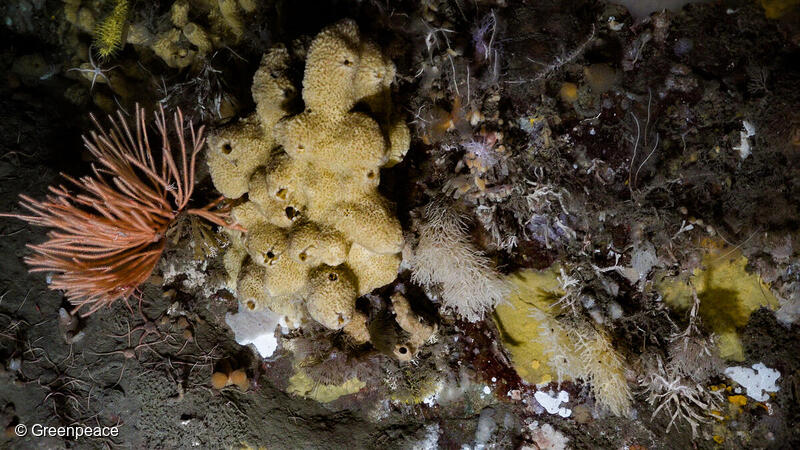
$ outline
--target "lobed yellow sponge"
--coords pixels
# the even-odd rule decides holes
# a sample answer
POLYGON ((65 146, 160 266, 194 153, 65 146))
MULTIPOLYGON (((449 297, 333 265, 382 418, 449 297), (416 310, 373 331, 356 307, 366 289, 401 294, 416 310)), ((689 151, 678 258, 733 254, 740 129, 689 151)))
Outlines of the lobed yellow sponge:
POLYGON ((401 161, 411 141, 407 125, 392 111, 390 87, 395 75, 394 64, 383 55, 379 47, 361 39, 357 25, 347 19, 320 32, 308 48, 302 91, 295 88, 288 76, 291 59, 288 50, 279 46, 265 55, 254 78, 252 93, 257 106, 255 114, 210 136, 207 161, 215 186, 226 196, 236 198, 247 194, 247 199, 233 210, 232 217, 248 231, 230 231, 232 244, 224 258, 231 285, 241 300, 256 307, 266 307, 299 324, 298 309, 329 329, 343 329, 358 342, 367 341, 366 318, 355 309, 356 298, 396 279, 403 242, 402 229, 389 202, 378 193, 381 167, 401 161), (290 115, 288 109, 300 92, 306 108, 298 114, 290 115), (357 104, 363 104, 368 112, 352 111, 357 104))
POLYGON ((319 323, 330 329, 340 329, 349 323, 355 312, 355 299, 357 295, 357 281, 351 271, 345 266, 332 267, 323 265, 313 270, 308 278, 309 292, 306 305, 310 316, 319 323))
POLYGON ((400 253, 388 254, 380 254, 376 255, 357 243, 353 243, 348 254, 347 260, 349 266, 356 276, 359 281, 359 295, 364 295, 379 287, 389 284, 396 278, 397 270, 401 260, 400 253))
POLYGON ((215 187, 224 195, 231 198, 239 197, 248 191, 250 174, 267 159, 272 148, 272 142, 262 130, 260 124, 251 118, 240 121, 233 126, 219 130, 208 137, 208 162, 215 187))
POLYGON ((329 403, 343 396, 356 393, 366 386, 366 383, 354 377, 339 385, 323 384, 315 381, 299 368, 298 370, 289 380, 288 393, 297 395, 314 400, 321 403, 329 403))
POLYGON ((401 361, 410 361, 414 357, 416 353, 433 335, 438 330, 436 325, 423 322, 413 311, 408 301, 401 293, 397 292, 391 296, 392 305, 395 315, 395 319, 398 324, 408 335, 408 339, 396 344, 393 352, 395 357, 401 361))

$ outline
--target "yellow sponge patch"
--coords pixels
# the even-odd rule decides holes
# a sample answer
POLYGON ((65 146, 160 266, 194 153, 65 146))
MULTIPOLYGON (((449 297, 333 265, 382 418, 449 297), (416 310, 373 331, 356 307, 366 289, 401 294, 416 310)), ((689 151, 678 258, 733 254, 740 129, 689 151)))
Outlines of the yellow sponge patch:
POLYGON ((303 222, 292 229, 292 239, 289 249, 289 255, 296 261, 311 266, 317 266, 323 264, 330 266, 337 266, 345 262, 347 256, 348 244, 342 234, 331 228, 320 226, 312 222, 303 222))
POLYGON ((378 254, 370 251, 355 242, 351 247, 348 255, 347 262, 358 280, 358 294, 363 295, 368 293, 377 288, 390 283, 396 278, 401 260, 400 254, 378 254))
POLYGON ((262 266, 271 266, 275 265, 288 248, 288 239, 282 228, 264 222, 250 225, 245 236, 245 243, 248 253, 254 262, 262 266))
POLYGON ((331 385, 321 384, 313 380, 300 369, 289 379, 289 385, 286 392, 314 400, 321 403, 326 403, 331 402, 343 396, 356 393, 366 386, 367 384, 357 378, 352 378, 339 385, 331 385))
POLYGON ((377 196, 366 198, 359 202, 350 202, 337 205, 329 216, 332 220, 331 225, 342 232, 348 239, 361 245, 374 253, 383 254, 397 253, 402 249, 403 241, 402 229, 397 218, 390 212, 387 203, 377 196))
POLYGON ((512 274, 509 278, 514 288, 506 303, 498 305, 494 314, 494 319, 500 331, 504 347, 511 353, 513 365, 520 376, 528 382, 533 384, 548 383, 557 379, 557 374, 550 362, 552 350, 542 335, 543 328, 551 329, 562 335, 557 338, 562 340, 565 347, 570 347, 568 335, 557 328, 549 327, 549 314, 551 306, 563 293, 559 291, 558 274, 557 268, 553 267, 543 271, 524 271, 512 274), (531 314, 532 310, 541 312, 545 314, 531 314))
POLYGON ((208 137, 208 162, 210 171, 215 187, 225 196, 231 198, 239 197, 248 191, 249 176, 257 167, 266 163, 273 145, 271 141, 262 131, 259 123, 253 120, 243 120, 234 125, 220 130, 208 137))
POLYGON ((739 332, 747 323, 752 312, 762 307, 773 309, 778 308, 778 302, 768 287, 757 274, 748 273, 746 269, 747 260, 739 250, 720 249, 709 252, 703 259, 701 268, 696 269, 688 281, 671 278, 662 278, 657 287, 664 297, 665 302, 677 311, 688 311, 692 304, 692 294, 691 285, 695 288, 700 301, 699 313, 704 325, 716 334, 721 357, 737 361, 745 359, 739 332))
POLYGON ((240 298, 244 303, 248 304, 259 305, 268 300, 265 289, 266 272, 264 267, 258 265, 251 262, 247 262, 242 265, 240 261, 240 267, 237 288, 240 298))
POLYGON ((355 278, 350 270, 342 266, 333 267, 327 266, 320 266, 311 272, 309 279, 309 288, 310 292, 308 296, 306 306, 311 317, 324 326, 330 329, 340 329, 349 323, 355 312, 355 299, 357 295, 355 278))
POLYGON ((266 273, 266 277, 265 281, 267 294, 274 296, 290 296, 294 295, 301 296, 308 283, 309 270, 308 266, 295 261, 286 254, 282 254, 277 257, 273 263, 265 267, 266 273))
POLYGON ((288 78, 289 64, 289 53, 285 47, 280 46, 271 50, 263 56, 260 67, 254 75, 251 91, 253 98, 257 105, 256 110, 257 115, 260 119, 265 132, 271 133, 272 129, 277 122, 286 115, 286 109, 288 105, 297 95, 297 90, 288 78))

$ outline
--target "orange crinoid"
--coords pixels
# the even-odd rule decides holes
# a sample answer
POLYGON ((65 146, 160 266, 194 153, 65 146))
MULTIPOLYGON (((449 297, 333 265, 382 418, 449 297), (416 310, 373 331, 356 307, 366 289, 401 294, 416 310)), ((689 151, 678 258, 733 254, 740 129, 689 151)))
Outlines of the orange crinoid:
POLYGON ((185 123, 179 109, 173 116, 171 129, 162 108, 153 115, 160 151, 154 152, 148 136, 144 111, 137 106, 132 130, 121 113, 109 117, 109 127, 104 130, 92 115, 96 130, 83 138, 86 147, 96 159, 91 175, 78 179, 62 174, 76 189, 73 193, 62 185, 49 187, 51 193, 41 202, 22 194, 20 203, 30 214, 4 214, 38 226, 51 227, 47 241, 38 245, 28 244, 33 253, 25 258, 31 272, 49 272, 53 273, 50 288, 64 291, 77 310, 87 307, 87 315, 119 299, 127 299, 149 278, 164 249, 166 231, 182 213, 200 216, 218 225, 226 226, 227 212, 213 209, 217 201, 201 209, 186 209, 194 187, 195 158, 204 145, 203 126, 196 130, 191 123, 185 123))

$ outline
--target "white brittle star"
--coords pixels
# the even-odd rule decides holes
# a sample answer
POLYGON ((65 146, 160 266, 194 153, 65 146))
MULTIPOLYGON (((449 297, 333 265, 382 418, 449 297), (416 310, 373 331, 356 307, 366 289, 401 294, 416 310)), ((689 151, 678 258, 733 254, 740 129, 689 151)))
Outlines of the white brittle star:
POLYGON ((68 69, 68 71, 78 71, 82 73, 88 73, 92 74, 90 92, 92 91, 96 81, 98 77, 103 77, 110 87, 110 80, 104 72, 112 70, 120 66, 114 66, 107 69, 104 69, 97 65, 93 60, 91 48, 90 47, 88 54, 89 60, 89 64, 92 68, 83 68, 79 67, 68 69))

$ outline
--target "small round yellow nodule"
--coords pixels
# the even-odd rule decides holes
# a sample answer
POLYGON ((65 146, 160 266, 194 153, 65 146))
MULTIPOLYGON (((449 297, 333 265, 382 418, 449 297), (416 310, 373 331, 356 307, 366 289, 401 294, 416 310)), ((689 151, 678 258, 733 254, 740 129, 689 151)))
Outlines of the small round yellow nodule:
POLYGON ((560 95, 563 100, 568 103, 571 103, 577 100, 578 94, 578 88, 576 84, 570 82, 566 82, 561 85, 560 91, 560 95))
POLYGON ((249 387, 250 382, 244 370, 239 369, 231 372, 230 379, 231 383, 239 387, 242 391, 246 391, 249 387))
POLYGON ((223 388, 228 385, 229 377, 225 374, 221 372, 214 372, 211 377, 211 384, 214 389, 219 390, 223 388))

